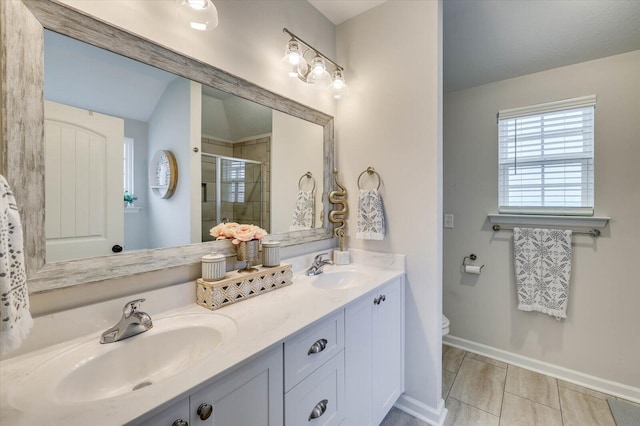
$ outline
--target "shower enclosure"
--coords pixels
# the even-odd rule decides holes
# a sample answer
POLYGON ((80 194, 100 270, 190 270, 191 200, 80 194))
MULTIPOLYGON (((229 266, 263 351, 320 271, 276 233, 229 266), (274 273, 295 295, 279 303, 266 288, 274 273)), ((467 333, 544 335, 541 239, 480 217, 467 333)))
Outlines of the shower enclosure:
POLYGON ((209 230, 218 223, 225 222, 233 222, 257 225, 269 231, 264 209, 265 191, 265 167, 262 162, 239 158, 222 156, 202 152, 202 242, 214 240, 209 234, 209 230))

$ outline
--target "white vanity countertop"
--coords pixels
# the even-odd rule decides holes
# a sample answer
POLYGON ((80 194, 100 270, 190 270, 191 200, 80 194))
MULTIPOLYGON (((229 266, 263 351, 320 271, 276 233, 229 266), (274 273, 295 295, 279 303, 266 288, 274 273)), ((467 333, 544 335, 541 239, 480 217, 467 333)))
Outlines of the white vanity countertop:
MULTIPOLYGON (((157 314, 148 311, 154 321, 171 315, 191 313, 205 314, 211 312, 228 317, 235 323, 237 331, 208 357, 180 373, 134 392, 128 392, 118 396, 89 402, 67 403, 32 394, 33 405, 28 409, 16 408, 12 403, 15 390, 23 379, 40 366, 71 347, 93 340, 98 346, 100 333, 85 336, 54 346, 3 361, 0 365, 0 424, 8 426, 19 425, 72 425, 104 425, 125 424, 165 403, 186 397, 192 390, 223 375, 247 360, 275 346, 305 327, 341 308, 404 273, 404 256, 351 250, 352 264, 343 266, 325 266, 325 272, 340 270, 351 270, 365 273, 374 278, 368 283, 338 290, 329 290, 312 286, 313 277, 307 277, 300 271, 309 264, 310 255, 286 260, 293 264, 294 276, 292 285, 213 311, 194 304, 157 314)), ((144 362, 144 353, 140 358, 131 362, 144 362)), ((195 294, 195 282, 192 288, 195 294)), ((146 333, 153 333, 153 328, 146 333)))

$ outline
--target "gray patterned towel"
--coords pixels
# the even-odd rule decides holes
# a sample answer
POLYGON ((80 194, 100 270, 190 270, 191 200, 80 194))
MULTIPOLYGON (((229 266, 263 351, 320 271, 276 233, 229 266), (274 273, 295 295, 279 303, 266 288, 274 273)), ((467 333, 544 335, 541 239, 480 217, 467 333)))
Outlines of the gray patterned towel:
POLYGON ((300 190, 297 194, 296 200, 296 204, 289 230, 293 231, 310 229, 314 228, 315 205, 314 200, 314 195, 312 191, 304 191, 300 190))
POLYGON ((566 313, 570 281, 572 249, 571 244, 572 230, 514 228, 514 252, 515 274, 519 305, 518 309, 525 311, 538 311, 553 316, 559 320, 566 317, 566 313))
POLYGON ((28 334, 33 324, 29 309, 28 292, 24 264, 23 241, 22 229, 19 215, 14 196, 4 177, 0 174, 0 356, 6 355, 19 347, 28 334))
POLYGON ((382 199, 377 189, 360 189, 358 204, 357 221, 357 227, 356 238, 360 239, 379 240, 383 240, 385 235, 385 220, 382 199))

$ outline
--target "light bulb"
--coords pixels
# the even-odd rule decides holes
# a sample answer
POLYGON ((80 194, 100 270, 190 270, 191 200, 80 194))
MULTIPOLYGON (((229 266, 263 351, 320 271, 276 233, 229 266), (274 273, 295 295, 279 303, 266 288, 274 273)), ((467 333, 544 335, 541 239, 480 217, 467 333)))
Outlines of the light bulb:
POLYGON ((292 40, 287 43, 287 46, 285 51, 285 55, 284 59, 291 65, 296 65, 300 63, 302 59, 302 55, 300 49, 299 43, 295 40, 292 40))
POLYGON ((348 87, 344 80, 344 76, 342 70, 334 70, 332 77, 332 81, 330 85, 330 89, 332 94, 335 99, 341 99, 346 95, 348 91, 348 87))
POLYGON ((291 52, 289 55, 289 60, 290 64, 295 65, 299 64, 301 59, 301 57, 299 53, 295 52, 291 52))
POLYGON ((329 73, 326 70, 324 59, 321 56, 317 55, 311 60, 310 67, 310 71, 306 78, 306 82, 310 84, 321 85, 324 87, 329 83, 330 77, 329 73))
POLYGON ((187 0, 188 5, 192 8, 197 10, 205 8, 207 4, 207 0, 187 0))
POLYGON ((298 41, 292 39, 288 42, 285 50, 285 54, 281 62, 290 77, 296 78, 306 74, 308 70, 308 66, 306 61, 304 58, 298 41))
POLYGON ((316 77, 321 77, 324 73, 326 70, 326 66, 323 59, 321 57, 317 56, 312 59, 311 66, 312 72, 315 78, 316 77))
POLYGON ((218 13, 215 6, 211 0, 176 0, 177 12, 178 17, 185 22, 193 29, 203 31, 214 29, 218 24, 218 13))

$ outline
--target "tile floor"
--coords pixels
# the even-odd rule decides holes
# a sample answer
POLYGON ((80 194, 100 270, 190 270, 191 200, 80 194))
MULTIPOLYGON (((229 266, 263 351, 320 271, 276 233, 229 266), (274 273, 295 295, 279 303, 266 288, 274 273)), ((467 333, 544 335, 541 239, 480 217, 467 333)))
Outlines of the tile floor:
MULTIPOLYGON (((448 412, 444 426, 616 426, 606 401, 608 395, 456 348, 443 344, 443 387, 442 392, 448 412)), ((393 408, 380 426, 427 426, 427 424, 393 408)))

